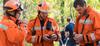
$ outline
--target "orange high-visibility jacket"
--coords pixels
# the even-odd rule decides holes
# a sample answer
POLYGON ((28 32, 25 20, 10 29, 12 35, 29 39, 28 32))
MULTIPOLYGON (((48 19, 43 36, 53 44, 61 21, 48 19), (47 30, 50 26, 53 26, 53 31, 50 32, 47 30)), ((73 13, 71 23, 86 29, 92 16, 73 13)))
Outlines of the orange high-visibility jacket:
POLYGON ((90 7, 88 6, 86 10, 87 14, 88 15, 78 16, 77 16, 75 25, 74 32, 76 32, 78 34, 83 34, 83 41, 80 42, 81 46, 85 46, 86 43, 94 43, 94 46, 96 46, 96 41, 99 41, 100 39, 100 20, 99 22, 100 18, 100 14, 99 14, 90 7), (89 17, 86 17, 87 16, 89 17), (86 20, 86 18, 87 18, 87 19, 86 20))
MULTIPOLYGON (((33 46, 42 46, 43 45, 43 46, 54 46, 52 39, 51 41, 44 41, 44 40, 42 41, 42 35, 44 35, 44 34, 52 35, 52 34, 57 34, 58 35, 59 34, 58 25, 57 22, 54 19, 51 19, 51 18, 46 18, 46 21, 44 22, 44 26, 42 27, 43 28, 43 30, 41 30, 41 25, 40 25, 40 21, 38 17, 36 17, 36 19, 32 20, 28 23, 28 34, 27 36, 26 39, 29 43, 32 43, 32 31, 31 30, 34 27, 35 32, 36 31, 36 34, 35 35, 37 38, 35 43, 33 43, 33 46), (46 30, 46 25, 49 20, 52 23, 53 31, 50 30, 46 30), (42 41, 42 42, 41 42, 42 41)), ((59 37, 59 36, 58 36, 59 37)), ((59 38, 58 38, 59 39, 59 38)))
POLYGON ((21 30, 23 30, 21 26, 21 29, 19 29, 19 28, 15 23, 15 22, 7 18, 7 16, 4 16, 1 22, 0 23, 0 46, 22 46, 22 42, 24 38, 25 34, 24 36, 24 31, 21 30))

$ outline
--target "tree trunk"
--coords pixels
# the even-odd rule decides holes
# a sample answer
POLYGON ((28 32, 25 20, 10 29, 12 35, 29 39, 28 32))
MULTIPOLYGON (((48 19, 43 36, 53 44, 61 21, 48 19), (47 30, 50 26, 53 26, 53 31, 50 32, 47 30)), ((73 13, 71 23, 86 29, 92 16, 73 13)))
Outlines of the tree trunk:
POLYGON ((3 0, 3 6, 7 1, 9 0, 3 0))
POLYGON ((9 0, 3 0, 3 11, 4 9, 4 4, 9 0))

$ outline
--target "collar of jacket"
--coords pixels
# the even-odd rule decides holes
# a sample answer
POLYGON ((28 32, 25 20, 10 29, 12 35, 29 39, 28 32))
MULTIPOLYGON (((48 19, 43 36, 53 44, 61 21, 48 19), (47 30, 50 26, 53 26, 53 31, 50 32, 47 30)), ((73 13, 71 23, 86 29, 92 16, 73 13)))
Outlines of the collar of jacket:
POLYGON ((93 8, 89 6, 87 6, 86 10, 88 14, 92 14, 90 13, 93 12, 93 8))

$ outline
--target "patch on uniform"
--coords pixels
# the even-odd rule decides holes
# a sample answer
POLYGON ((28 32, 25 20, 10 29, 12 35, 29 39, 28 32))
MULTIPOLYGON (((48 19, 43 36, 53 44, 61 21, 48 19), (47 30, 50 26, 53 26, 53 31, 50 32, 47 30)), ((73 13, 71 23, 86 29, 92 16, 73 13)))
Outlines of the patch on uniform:
POLYGON ((7 30, 8 28, 8 27, 2 24, 0 24, 0 28, 4 29, 2 30, 7 30))
POLYGON ((85 20, 87 21, 81 19, 80 18, 79 23, 85 24, 92 24, 93 22, 93 21, 89 19, 85 20), (83 22, 85 21, 85 23, 83 22))

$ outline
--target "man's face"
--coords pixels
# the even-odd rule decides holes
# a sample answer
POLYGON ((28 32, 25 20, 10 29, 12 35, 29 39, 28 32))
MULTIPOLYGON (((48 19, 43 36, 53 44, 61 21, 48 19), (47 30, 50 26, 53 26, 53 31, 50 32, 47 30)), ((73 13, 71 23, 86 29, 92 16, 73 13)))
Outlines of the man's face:
POLYGON ((82 6, 77 5, 77 7, 75 8, 78 12, 81 16, 84 12, 86 8, 86 6, 80 7, 82 6))
POLYGON ((48 12, 40 12, 40 18, 43 20, 45 20, 48 14, 48 12))
POLYGON ((16 18, 17 20, 19 18, 22 11, 20 10, 16 10, 12 11, 7 11, 7 15, 8 14, 11 16, 16 18))

